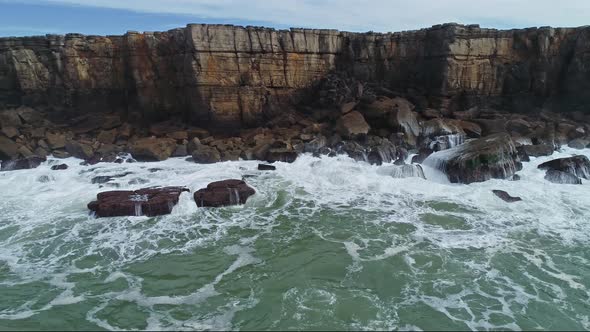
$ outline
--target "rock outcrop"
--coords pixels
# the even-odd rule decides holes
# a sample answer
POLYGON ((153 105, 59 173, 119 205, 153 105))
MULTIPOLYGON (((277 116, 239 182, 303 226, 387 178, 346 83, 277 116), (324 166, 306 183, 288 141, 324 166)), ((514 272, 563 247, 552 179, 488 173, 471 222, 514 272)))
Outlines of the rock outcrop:
POLYGON ((180 187, 164 187, 160 188, 148 188, 132 191, 110 191, 99 193, 96 200, 88 204, 88 209, 92 211, 96 217, 133 216, 157 216, 171 213, 174 206, 178 203, 179 197, 182 192, 189 192, 188 188, 180 187))
POLYGON ((506 179, 512 176, 522 165, 519 161, 514 143, 508 134, 500 133, 469 141, 457 147, 432 154, 423 162, 444 172, 452 183, 468 183, 485 181, 493 178, 502 179, 506 179))
POLYGON ((209 183, 206 188, 201 189, 195 192, 194 197, 197 206, 202 207, 217 207, 233 205, 245 204, 249 197, 255 194, 255 190, 247 185, 243 180, 226 180, 209 183))
POLYGON ((556 159, 543 163, 538 166, 539 169, 551 170, 558 171, 571 174, 571 175, 588 180, 590 180, 590 160, 586 156, 580 155, 571 157, 556 159))
MULTIPOLYGON (((51 35, 19 38, 0 38, 0 109, 28 105, 46 109, 55 118, 71 118, 91 112, 119 114, 123 120, 150 122, 177 117, 207 128, 256 127, 264 120, 283 113, 305 99, 309 88, 332 71, 344 71, 354 78, 338 85, 321 97, 323 101, 343 105, 361 97, 365 102, 375 98, 362 82, 382 83, 379 91, 408 98, 420 109, 434 109, 464 117, 473 117, 473 113, 460 113, 474 106, 525 112, 540 108, 558 111, 586 111, 590 98, 589 59, 590 55, 590 27, 570 28, 534 28, 515 30, 485 29, 475 25, 444 24, 421 30, 391 33, 358 33, 305 29, 278 30, 255 27, 191 24, 185 27, 162 32, 129 32, 122 36, 51 35)), ((31 114, 25 114, 9 122, 19 122, 31 114)))

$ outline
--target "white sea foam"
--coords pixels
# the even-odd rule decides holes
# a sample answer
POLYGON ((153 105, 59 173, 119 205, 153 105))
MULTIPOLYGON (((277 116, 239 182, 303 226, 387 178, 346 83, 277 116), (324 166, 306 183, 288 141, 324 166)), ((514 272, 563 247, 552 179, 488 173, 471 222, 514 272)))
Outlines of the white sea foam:
MULTIPOLYGON (((352 261, 345 279, 351 281, 367 270, 363 264, 401 258, 406 270, 416 276, 416 289, 394 303, 377 298, 364 291, 358 293, 369 299, 382 316, 371 323, 374 328, 413 328, 391 313, 397 306, 424 303, 454 320, 461 320, 471 329, 520 328, 513 323, 492 326, 485 318, 495 313, 517 320, 513 307, 524 310, 531 301, 545 301, 536 293, 551 292, 561 304, 571 300, 571 292, 590 295, 588 281, 563 268, 557 259, 543 248, 529 248, 525 237, 533 233, 565 246, 590 245, 590 182, 584 180, 582 185, 561 185, 547 182, 537 165, 548 160, 578 154, 590 155, 590 150, 563 149, 549 157, 532 158, 519 173, 521 181, 492 180, 468 185, 450 184, 444 175, 435 169, 423 166, 426 179, 416 178, 397 179, 384 174, 384 167, 357 162, 345 156, 314 158, 308 155, 301 156, 292 164, 278 163, 275 172, 258 172, 254 161, 225 162, 213 165, 199 165, 177 158, 155 163, 100 164, 82 167, 74 157, 59 161, 70 165, 66 171, 51 171, 47 162, 36 169, 0 173, 0 262, 8 271, 0 287, 14 287, 40 281, 59 292, 45 304, 35 305, 39 299, 33 298, 0 312, 0 319, 24 319, 57 306, 85 302, 89 295, 77 292, 70 278, 80 273, 99 274, 105 285, 124 278, 129 286, 125 290, 100 294, 100 304, 85 315, 90 322, 107 329, 121 328, 97 316, 113 300, 124 300, 149 309, 148 329, 233 329, 231 320, 238 311, 254 307, 259 300, 253 292, 249 300, 235 305, 229 303, 214 316, 181 321, 153 308, 157 305, 196 305, 220 294, 215 287, 245 266, 265 265, 254 249, 259 237, 271 233, 287 219, 295 219, 304 227, 312 227, 319 239, 339 245, 352 261), (157 255, 192 252, 202 247, 213 246, 227 237, 231 228, 255 230, 224 249, 225 254, 234 257, 233 262, 198 290, 182 296, 149 296, 144 292, 141 278, 123 270, 130 263, 146 261, 157 255), (171 215, 156 218, 130 217, 95 219, 88 215, 86 205, 101 191, 115 189, 137 189, 149 186, 187 186, 192 192, 182 194, 171 215), (442 260, 451 260, 461 249, 483 254, 483 261, 468 260, 461 263, 480 278, 453 295, 433 295, 422 289, 437 262, 433 259, 425 263, 425 258, 435 254, 442 260), (197 208, 191 193, 213 181, 231 178, 239 179, 246 175, 245 180, 258 191, 245 206, 217 210, 197 208), (520 272, 533 286, 528 287, 505 271, 490 268, 490 261, 501 255, 517 255, 540 272, 520 272), (374 216, 358 222, 359 233, 342 239, 336 227, 326 227, 320 217, 326 213, 349 217, 356 210, 374 216), (499 303, 499 308, 475 312, 466 300, 470 296, 480 296, 499 303), (510 205, 492 195, 491 189, 503 190, 524 200, 510 205), (95 176, 118 175, 132 172, 100 187, 90 181, 95 176), (437 224, 424 219, 425 213, 444 220, 458 220, 458 226, 437 224), (398 235, 394 224, 412 225, 412 232, 398 235), (495 294, 483 289, 483 282, 493 285, 495 294), (458 316, 454 309, 467 311, 469 319, 458 316), (103 258, 95 265, 89 264, 93 256, 103 258), (366 233, 377 227, 384 231, 366 233)), ((307 293, 298 290, 287 299, 301 302, 301 310, 309 309, 308 299, 334 305, 339 297, 330 290, 318 288, 307 293)), ((285 235, 275 241, 290 241, 298 236, 296 226, 292 234, 285 235)), ((588 315, 578 314, 577 319, 588 327, 588 315)), ((579 256, 579 264, 588 264, 587 258, 579 256)), ((452 287, 443 278, 439 287, 452 287)))

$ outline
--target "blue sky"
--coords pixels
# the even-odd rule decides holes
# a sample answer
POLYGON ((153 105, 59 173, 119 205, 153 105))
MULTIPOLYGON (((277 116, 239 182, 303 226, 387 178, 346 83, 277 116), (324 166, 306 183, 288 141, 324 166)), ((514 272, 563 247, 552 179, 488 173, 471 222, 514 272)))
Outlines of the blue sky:
POLYGON ((144 31, 160 31, 184 26, 188 23, 217 23, 247 25, 260 25, 278 28, 300 27, 331 28, 352 31, 398 31, 422 28, 445 22, 455 22, 467 24, 476 23, 484 27, 503 28, 519 28, 533 26, 578 26, 590 24, 590 0, 564 0, 558 3, 554 0, 336 0, 40 0, 0 0, 0 36, 38 35, 47 33, 60 34, 75 32, 87 34, 122 34, 129 30, 144 31))

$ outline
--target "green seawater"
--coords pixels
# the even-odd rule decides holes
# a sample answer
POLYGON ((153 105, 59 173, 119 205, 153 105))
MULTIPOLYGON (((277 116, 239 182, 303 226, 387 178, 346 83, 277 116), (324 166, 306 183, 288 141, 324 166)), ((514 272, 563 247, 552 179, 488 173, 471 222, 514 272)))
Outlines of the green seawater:
POLYGON ((375 166, 363 165, 347 159, 317 159, 305 156, 292 165, 280 164, 276 172, 256 172, 253 161, 200 166, 177 159, 156 164, 102 165, 89 171, 72 160, 72 167, 64 173, 51 173, 48 167, 0 175, 0 330, 179 330, 393 330, 499 330, 590 330, 590 210, 587 184, 571 188, 545 184, 533 165, 526 166, 521 184, 498 181, 462 186, 417 179, 392 179, 377 174, 375 166), (154 218, 134 217, 96 219, 88 216, 84 206, 98 192, 112 188, 89 184, 92 176, 121 172, 122 167, 134 173, 118 180, 121 188, 135 188, 127 183, 138 177, 149 180, 152 185, 188 185, 193 191, 213 180, 242 177, 258 191, 244 206, 213 209, 196 208, 190 194, 184 194, 172 215, 154 218), (523 197, 525 201, 509 205, 491 194, 491 188, 500 188, 523 197), (41 175, 52 176, 51 182, 39 182, 41 175), (149 172, 156 165, 164 170, 149 172))

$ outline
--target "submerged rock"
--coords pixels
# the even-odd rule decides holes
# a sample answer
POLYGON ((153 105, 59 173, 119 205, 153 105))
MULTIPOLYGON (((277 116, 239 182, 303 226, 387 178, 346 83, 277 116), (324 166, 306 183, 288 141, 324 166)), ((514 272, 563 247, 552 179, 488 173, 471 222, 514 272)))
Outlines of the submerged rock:
POLYGON ((522 200, 520 197, 516 197, 509 195, 506 191, 498 190, 492 190, 492 191, 496 196, 500 198, 506 202, 510 203, 519 201, 523 201, 522 200))
POLYGON ((198 190, 194 195, 194 199, 198 207, 219 207, 223 206, 244 204, 250 196, 255 195, 255 190, 247 185, 244 181, 235 179, 212 182, 205 188, 198 190))
POLYGON ((545 179, 551 182, 561 184, 582 184, 582 183, 581 179, 574 175, 573 174, 557 170, 556 170, 551 169, 546 172, 545 179))
POLYGON ((421 178, 426 179, 422 167, 419 165, 410 165, 406 164, 404 165, 398 165, 382 167, 377 171, 379 174, 386 175, 390 176, 394 178, 400 178, 417 177, 421 178))
POLYGON ((155 216, 169 214, 177 203, 182 192, 189 192, 189 189, 182 187, 164 187, 160 188, 148 188, 132 191, 110 191, 99 193, 96 200, 88 204, 89 209, 94 212, 96 217, 133 216, 155 216))
POLYGON ((10 171, 15 170, 30 169, 38 167, 42 163, 46 161, 46 157, 34 156, 20 159, 6 161, 1 163, 0 171, 10 171))
POLYGON ((258 170, 276 170, 276 167, 271 165, 261 164, 258 165, 258 170))
POLYGON ((452 183, 469 183, 486 181, 493 178, 505 179, 511 177, 522 165, 518 159, 516 148, 510 136, 506 133, 500 133, 478 139, 474 139, 454 148, 434 153, 429 156, 424 162, 426 164, 444 172, 452 183))
POLYGON ((68 169, 68 165, 66 164, 58 164, 60 165, 55 165, 51 167, 51 170, 64 170, 68 169))
POLYGON ((539 169, 555 170, 571 174, 572 175, 589 180, 590 180, 590 160, 585 156, 581 155, 577 155, 572 157, 556 159, 543 163, 538 166, 539 169))

